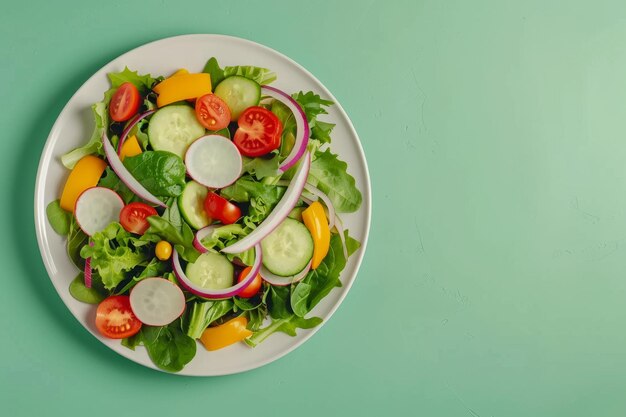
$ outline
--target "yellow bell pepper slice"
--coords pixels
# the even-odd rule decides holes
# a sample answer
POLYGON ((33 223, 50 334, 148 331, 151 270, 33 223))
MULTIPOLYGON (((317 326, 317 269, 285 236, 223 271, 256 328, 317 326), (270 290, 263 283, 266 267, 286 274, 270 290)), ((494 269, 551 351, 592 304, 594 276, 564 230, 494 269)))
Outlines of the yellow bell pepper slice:
POLYGON ((78 161, 70 173, 63 190, 60 201, 60 206, 64 209, 73 213, 75 204, 78 197, 82 192, 89 188, 96 186, 107 165, 105 161, 93 155, 87 155, 78 161))
POLYGON ((160 107, 179 101, 196 98, 211 93, 211 79, 209 74, 203 73, 190 73, 177 75, 166 79, 152 89, 159 94, 157 98, 157 106, 160 107))
POLYGON ((200 340, 208 351, 214 351, 243 340, 252 335, 252 332, 246 328, 248 321, 245 317, 237 317, 217 326, 207 328, 201 335, 200 340))
POLYGON ((122 146, 120 153, 120 159, 123 161, 126 157, 130 157, 138 155, 142 153, 142 150, 135 135, 132 135, 126 139, 122 146))
POLYGON ((309 207, 302 212, 302 218, 305 225, 313 237, 314 248, 311 266, 312 269, 316 269, 328 253, 330 245, 330 231, 326 215, 322 204, 316 201, 312 203, 309 207))
MULTIPOLYGON (((175 77, 181 75, 185 75, 190 74, 188 70, 184 68, 181 68, 168 77, 169 78, 175 77)), ((158 94, 161 92, 163 83, 160 83, 153 87, 153 91, 158 94)))

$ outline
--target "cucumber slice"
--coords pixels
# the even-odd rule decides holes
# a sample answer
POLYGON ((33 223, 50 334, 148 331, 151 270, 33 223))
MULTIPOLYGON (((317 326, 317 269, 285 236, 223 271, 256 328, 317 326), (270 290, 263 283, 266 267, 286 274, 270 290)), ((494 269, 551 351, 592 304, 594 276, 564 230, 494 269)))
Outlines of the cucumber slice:
POLYGON ((171 152, 183 158, 188 146, 196 139, 205 134, 205 129, 197 120, 194 109, 185 105, 173 105, 159 109, 152 117, 148 126, 148 133, 149 141, 153 149, 167 151, 171 152))
POLYGON ((223 255, 212 252, 208 252, 199 256, 195 262, 187 265, 185 273, 189 279, 196 285, 203 288, 213 290, 230 288, 233 284, 234 274, 234 268, 231 262, 223 255))
POLYGON ((236 121, 242 112, 249 107, 258 105, 261 97, 261 86, 253 80, 240 76, 231 76, 219 83, 215 89, 214 94, 226 102, 231 112, 231 121, 236 121))
POLYGON ((185 186, 181 195, 178 199, 178 203, 179 209, 183 217, 188 224, 195 229, 199 230, 209 225, 211 221, 204 208, 204 202, 208 193, 208 189, 195 181, 190 181, 185 186))
POLYGON ((263 265, 271 272, 280 276, 291 276, 296 274, 304 269, 312 258, 313 254, 314 245, 312 237, 305 225, 291 218, 286 218, 274 231, 261 241, 263 257, 263 265))

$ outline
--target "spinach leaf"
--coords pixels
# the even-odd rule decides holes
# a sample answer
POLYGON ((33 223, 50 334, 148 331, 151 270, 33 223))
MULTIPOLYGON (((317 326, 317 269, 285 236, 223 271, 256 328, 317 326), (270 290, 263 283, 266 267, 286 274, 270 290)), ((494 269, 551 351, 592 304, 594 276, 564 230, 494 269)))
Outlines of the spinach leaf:
POLYGON ((232 311, 233 307, 233 302, 230 298, 225 300, 213 301, 207 301, 195 302, 192 307, 186 334, 193 339, 198 339, 209 325, 226 314, 232 311))
POLYGON ((72 215, 67 241, 67 250, 68 256, 73 263, 79 270, 84 270, 85 260, 81 257, 80 252, 83 247, 88 244, 89 238, 79 227, 74 217, 72 215))
POLYGON ((194 233, 186 222, 182 222, 182 226, 180 230, 176 227, 168 220, 162 217, 150 216, 146 218, 150 224, 150 228, 144 234, 140 239, 142 240, 156 243, 160 240, 166 240, 172 244, 180 255, 188 262, 194 262, 200 254, 193 246, 194 233))
POLYGON ((251 66, 226 66, 224 69, 224 76, 225 78, 236 75, 244 77, 254 81, 261 85, 265 85, 271 83, 277 79, 276 73, 268 69, 259 67, 251 66))
POLYGON ((91 267, 98 272, 106 289, 111 291, 121 282, 125 279, 125 273, 132 270, 133 268, 149 259, 147 251, 140 245, 137 247, 132 243, 137 240, 118 223, 112 223, 105 228, 92 236, 93 246, 86 245, 81 248, 80 255, 83 259, 91 258, 91 267))
POLYGON ((338 159, 337 155, 331 153, 328 149, 323 152, 317 151, 311 165, 307 181, 312 185, 317 187, 329 197, 333 204, 336 211, 340 213, 353 212, 357 211, 362 202, 362 194, 356 187, 354 178, 347 171, 347 163, 338 159))
POLYGON ((271 286, 269 290, 268 303, 268 307, 270 315, 273 319, 283 319, 289 317, 293 314, 290 303, 290 286, 271 286))
POLYGON ((168 196, 175 197, 181 194, 185 183, 185 166, 182 160, 179 156, 167 151, 145 151, 138 155, 124 159, 124 164, 136 180, 140 182, 149 192, 157 196, 168 196))
POLYGON ((49 203, 46 208, 46 213, 48 221, 55 232, 63 236, 68 235, 70 231, 70 227, 72 216, 72 214, 61 208, 60 204, 60 200, 56 200, 49 203))
POLYGON ((69 289, 70 294, 77 300, 89 304, 98 304, 108 296, 108 292, 104 288, 100 278, 96 272, 92 273, 92 288, 87 288, 84 283, 84 274, 82 270, 70 284, 69 289))
POLYGON ((138 334, 122 342, 123 346, 133 349, 141 343, 145 346, 151 359, 156 366, 166 371, 173 372, 177 372, 183 369, 185 365, 191 361, 195 355, 197 346, 195 340, 186 335, 181 329, 181 323, 179 319, 168 325, 160 327, 150 326, 144 325, 138 334))
POLYGON ((107 167, 104 174, 101 178, 98 185, 110 189, 118 193, 122 198, 125 204, 127 204, 137 199, 134 193, 125 185, 114 171, 109 167, 107 167))
POLYGON ((212 87, 212 91, 214 91, 216 86, 224 79, 224 70, 221 69, 216 58, 212 56, 207 62, 203 70, 204 73, 208 73, 210 76, 212 87))
POLYGON ((311 284, 304 282, 300 282, 295 285, 291 292, 290 303, 293 313, 300 317, 304 317, 308 311, 307 303, 308 299, 311 289, 311 284))

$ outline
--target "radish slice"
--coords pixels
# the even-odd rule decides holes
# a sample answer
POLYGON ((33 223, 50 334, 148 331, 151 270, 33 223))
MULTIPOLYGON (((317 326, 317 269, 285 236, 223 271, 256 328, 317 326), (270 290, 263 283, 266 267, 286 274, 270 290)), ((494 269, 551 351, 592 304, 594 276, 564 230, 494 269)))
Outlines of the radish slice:
POLYGON ((193 241, 193 245, 199 252, 204 253, 208 252, 207 248, 203 245, 201 241, 206 237, 212 234, 215 229, 220 226, 216 225, 210 225, 199 230, 196 234, 193 241))
POLYGON ((307 179, 311 162, 310 152, 306 152, 292 180, 280 201, 266 219, 253 231, 242 239, 231 245, 223 249, 222 252, 229 253, 242 253, 258 243, 280 225, 294 207, 300 198, 303 189, 307 179))
POLYGON ((288 94, 276 88, 268 86, 262 86, 262 94, 273 98, 279 101, 289 108, 293 114, 296 123, 295 142, 292 150, 285 160, 279 164, 279 169, 284 172, 290 168, 300 160, 306 150, 310 134, 310 130, 306 116, 300 105, 288 94))
POLYGON ((149 116, 155 112, 155 110, 151 110, 141 114, 135 117, 128 125, 124 130, 119 140, 118 147, 118 155, 121 155, 122 146, 127 138, 129 133, 136 124, 143 119, 149 116))
POLYGON ((273 273, 268 270, 263 266, 261 267, 260 272, 261 277, 267 282, 273 285, 280 286, 286 286, 298 282, 303 279, 307 275, 311 268, 311 260, 306 267, 302 271, 295 275, 288 277, 279 276, 273 273))
POLYGON ((197 182, 209 188, 223 188, 231 184, 237 180, 241 174, 242 166, 242 159, 238 150, 231 140, 219 135, 208 135, 198 139, 191 144, 187 150, 185 156, 185 163, 189 176, 197 182))
POLYGON ((74 212, 76 220, 82 230, 89 236, 90 236, 102 230, 111 223, 119 220, 120 213, 124 205, 122 198, 113 190, 103 187, 91 187, 81 193, 76 202, 74 212))
POLYGON ((134 286, 130 294, 130 302, 131 308, 136 317, 144 324, 152 326, 164 326, 172 322, 182 315, 185 308, 185 298, 183 292, 177 285, 166 279, 158 277, 145 278, 134 286))
POLYGON ((153 195, 140 183, 132 175, 123 164, 110 141, 106 135, 106 132, 103 132, 102 141, 105 154, 110 165, 113 170, 118 176, 120 179, 131 191, 142 199, 150 203, 163 207, 167 207, 167 205, 153 195))
POLYGON ((240 293, 251 284, 258 273, 262 264, 262 253, 259 243, 255 247, 255 260, 250 272, 241 282, 228 288, 216 290, 212 290, 200 287, 193 283, 186 275, 180 263, 179 255, 175 249, 172 256, 174 272, 181 286, 190 292, 201 297, 211 299, 219 299, 228 298, 239 294, 240 293))

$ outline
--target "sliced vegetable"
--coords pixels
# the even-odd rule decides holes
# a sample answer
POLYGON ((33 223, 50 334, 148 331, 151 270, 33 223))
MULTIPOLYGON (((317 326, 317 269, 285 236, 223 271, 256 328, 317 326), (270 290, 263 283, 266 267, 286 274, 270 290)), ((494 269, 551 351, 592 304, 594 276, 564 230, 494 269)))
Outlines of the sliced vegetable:
POLYGON ((134 314, 131 308, 129 296, 118 295, 116 296, 111 296, 105 299, 98 305, 96 313, 96 319, 95 323, 98 330, 103 336, 114 339, 120 339, 129 337, 139 332, 141 328, 142 324, 134 314))
POLYGON ((280 276, 273 273, 263 266, 261 268, 259 273, 263 280, 273 285, 278 286, 286 286, 300 281, 305 278, 311 269, 311 264, 310 260, 303 270, 292 276, 280 276))
POLYGON ((78 196, 87 189, 96 186, 107 165, 105 161, 93 155, 87 155, 80 159, 73 168, 66 182, 61 196, 60 203, 61 208, 68 211, 73 212, 78 196))
POLYGON ((279 101, 289 108, 293 113, 296 124, 295 143, 290 153, 278 167, 284 172, 296 164, 305 153, 309 139, 310 131, 306 116, 302 108, 291 96, 280 90, 269 86, 263 86, 262 91, 263 95, 271 97, 279 101))
POLYGON ((211 92, 211 80, 209 74, 201 73, 190 73, 188 74, 181 74, 168 78, 156 85, 153 89, 158 95, 157 102, 157 107, 162 107, 175 102, 189 99, 193 99, 202 96, 211 92))
POLYGON ((133 135, 127 139, 120 148, 119 155, 122 162, 126 157, 130 157, 138 155, 142 153, 142 150, 137 139, 135 135, 133 135))
POLYGON ((194 238, 193 245, 199 252, 204 253, 208 252, 208 249, 202 244, 202 240, 206 237, 212 234, 215 229, 220 226, 216 225, 210 225, 199 230, 196 234, 194 238))
POLYGON ((305 225, 298 221, 290 218, 285 218, 283 222, 273 231, 261 241, 261 246, 263 253, 263 266, 273 273, 280 276, 292 276, 303 270, 311 261, 314 253, 314 242, 310 232, 305 225))
POLYGON ((213 252, 205 252, 199 256, 195 262, 187 264, 186 271, 186 275, 191 282, 203 289, 214 290, 224 289, 232 287, 233 283, 234 269, 232 263, 224 255, 213 252))
POLYGON ((255 260, 250 274, 242 281, 228 288, 213 290, 201 287, 192 281, 185 273, 180 263, 179 256, 175 248, 173 254, 173 268, 176 276, 180 284, 187 290, 198 296, 211 299, 217 299, 228 298, 239 294, 244 289, 251 284, 259 270, 262 263, 262 255, 260 245, 255 245, 255 260))
POLYGON ((303 157, 299 166, 292 180, 284 194, 273 210, 258 227, 242 239, 231 245, 221 250, 226 253, 241 253, 257 244, 279 226, 295 206, 299 199, 307 179, 308 174, 311 161, 310 153, 306 152, 303 157))
POLYGON ((231 224, 236 222, 241 216, 241 211, 239 207, 213 192, 209 192, 204 202, 204 208, 209 217, 219 220, 224 224, 231 224))
POLYGON ((229 125, 231 117, 231 113, 227 104, 219 97, 213 94, 206 94, 196 100, 195 106, 196 116, 199 122, 207 129, 214 131, 220 130, 225 128, 229 125))
POLYGON ((205 330, 200 338, 200 340, 208 351, 213 351, 218 350, 235 343, 244 340, 252 335, 252 332, 246 328, 248 321, 245 317, 241 316, 230 320, 223 324, 214 327, 210 327, 205 330))
POLYGON ((189 176, 199 183, 207 187, 214 188, 222 188, 231 184, 237 180, 241 174, 242 164, 241 155, 231 140, 219 135, 208 135, 198 139, 190 145, 185 155, 185 162, 189 176))
POLYGON ((122 122, 130 119, 134 115, 136 114, 141 102, 141 96, 136 86, 129 82, 125 82, 119 86, 113 95, 109 104, 109 112, 111 119, 118 122, 122 122))
POLYGON ((194 109, 186 105, 174 105, 158 110, 152 117, 148 126, 148 134, 150 145, 156 150, 169 151, 183 158, 187 149, 191 143, 205 134, 205 129, 197 120, 194 109))
POLYGON ((102 139, 106 156, 111 167, 123 183, 135 194, 142 199, 150 203, 164 207, 168 206, 153 195, 133 177, 123 164, 105 133, 104 132, 102 139))
POLYGON ((211 219, 207 214, 204 208, 204 202, 208 193, 208 188, 194 181, 189 181, 186 184, 181 195, 178 199, 178 205, 180 212, 189 225, 198 230, 207 226, 211 223, 211 219))
POLYGON ((316 270, 324 258, 327 254, 330 246, 330 233, 329 224, 322 204, 316 201, 312 203, 309 207, 302 212, 302 218, 313 239, 314 248, 311 263, 311 268, 316 270))
MULTIPOLYGON (((253 281, 242 291, 238 295, 239 297, 246 298, 250 298, 256 295, 259 291, 262 285, 262 280, 261 276, 257 273, 253 281)), ((248 276, 253 267, 249 266, 242 270, 238 277, 238 282, 242 281, 248 276)))
MULTIPOLYGON (((154 110, 150 110, 139 115, 132 119, 127 125, 121 135, 118 144, 118 153, 121 159, 123 160, 122 154, 124 146, 129 135, 132 129, 142 120, 156 112, 154 110)), ((139 152, 135 153, 135 155, 141 153, 141 148, 137 142, 137 146, 140 150, 139 152)), ((135 140, 137 140, 136 135, 132 135, 135 136, 135 140)), ((125 155, 128 156, 133 156, 131 155, 125 155)))
POLYGON ((250 157, 258 157, 266 154, 280 147, 282 131, 283 129, 281 122, 271 111, 259 106, 254 106, 246 109, 241 115, 238 120, 238 128, 235 133, 233 141, 242 155, 250 157))
POLYGON ((235 75, 227 78, 220 82, 215 89, 215 95, 219 97, 226 103, 230 110, 231 114, 231 121, 236 121, 244 110, 249 107, 258 105, 261 97, 261 86, 254 81, 239 75, 235 75))
POLYGON ((165 326, 172 322, 182 315, 185 308, 185 297, 181 289, 177 285, 166 279, 158 277, 152 278, 145 278, 134 286, 130 294, 130 305, 133 312, 138 319, 144 324, 154 326, 165 326))
POLYGON ((150 216, 154 216, 158 215, 156 209, 144 203, 138 202, 133 202, 125 206, 124 206, 120 213, 119 218, 120 223, 128 232, 143 235, 150 226, 150 225, 146 219, 150 216))
POLYGON ((172 253, 172 246, 169 242, 162 240, 156 244, 155 250, 155 254, 158 259, 162 261, 166 261, 167 260, 171 257, 172 253))
POLYGON ((87 235, 91 236, 107 227, 111 223, 115 222, 119 219, 120 213, 124 205, 122 198, 115 191, 102 187, 93 187, 84 191, 77 200, 74 210, 76 220, 80 227, 87 235))

